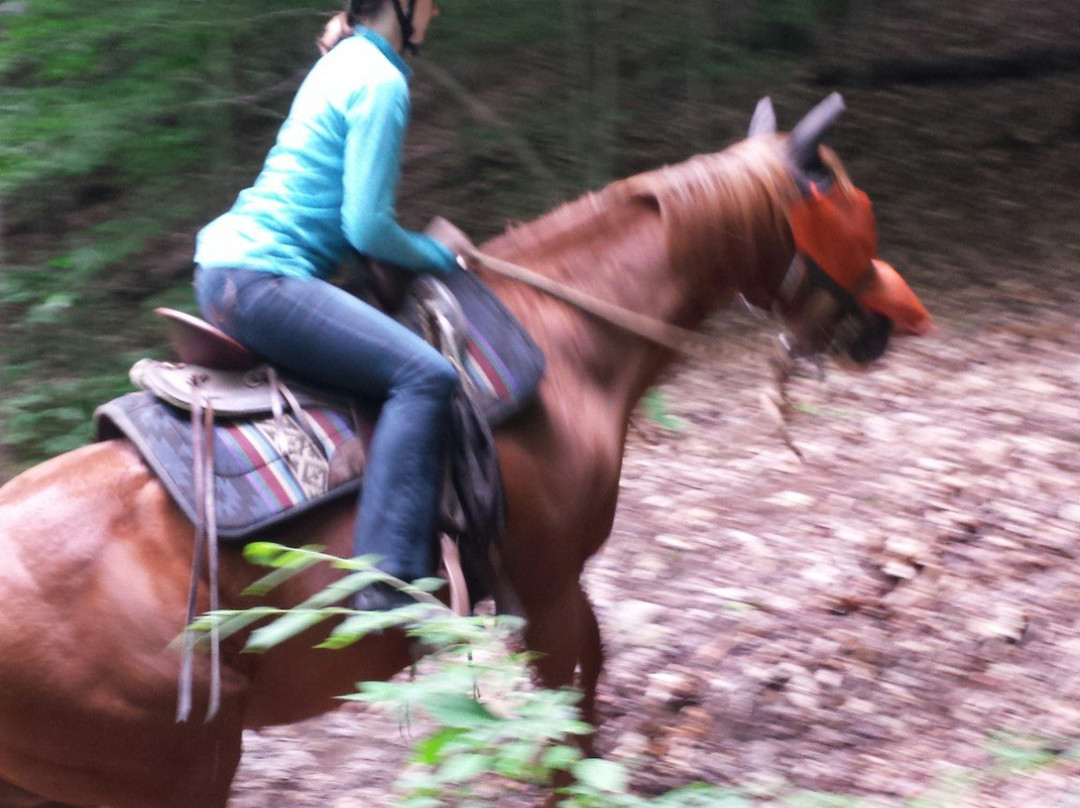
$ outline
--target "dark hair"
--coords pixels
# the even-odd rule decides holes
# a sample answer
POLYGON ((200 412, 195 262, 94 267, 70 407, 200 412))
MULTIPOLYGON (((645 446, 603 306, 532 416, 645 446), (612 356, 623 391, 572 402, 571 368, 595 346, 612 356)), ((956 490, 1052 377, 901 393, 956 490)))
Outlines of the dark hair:
POLYGON ((372 14, 378 10, 386 0, 346 0, 345 4, 346 8, 345 13, 351 26, 355 27, 359 20, 372 14))
POLYGON ((328 21, 321 34, 316 41, 321 52, 325 54, 340 42, 353 35, 355 29, 362 19, 374 14, 382 7, 387 0, 345 0, 345 10, 335 15, 328 21))

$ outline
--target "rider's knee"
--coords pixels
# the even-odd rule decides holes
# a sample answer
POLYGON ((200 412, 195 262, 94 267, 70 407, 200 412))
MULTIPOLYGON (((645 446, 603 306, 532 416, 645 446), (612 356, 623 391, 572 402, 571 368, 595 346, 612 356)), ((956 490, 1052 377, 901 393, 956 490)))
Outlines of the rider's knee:
POLYGON ((433 349, 415 357, 402 368, 399 378, 402 387, 431 396, 448 400, 456 393, 460 385, 460 381, 458 373, 448 360, 433 349))

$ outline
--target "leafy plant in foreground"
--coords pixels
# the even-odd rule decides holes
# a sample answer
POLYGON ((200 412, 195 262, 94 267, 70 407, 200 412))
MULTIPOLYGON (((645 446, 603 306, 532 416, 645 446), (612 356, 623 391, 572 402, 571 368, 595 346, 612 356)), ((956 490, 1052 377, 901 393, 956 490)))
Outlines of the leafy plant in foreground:
POLYGON ((481 797, 499 783, 546 785, 559 773, 572 775, 573 784, 559 790, 560 805, 571 808, 741 808, 749 804, 736 793, 698 784, 649 799, 629 793, 631 769, 617 762, 585 757, 574 739, 593 731, 578 715, 579 693, 570 689, 548 690, 533 686, 528 655, 514 650, 523 621, 512 616, 456 616, 432 594, 442 583, 438 578, 406 584, 376 569, 372 556, 346 560, 327 555, 317 547, 290 548, 268 543, 252 543, 245 550, 248 559, 274 570, 250 588, 250 594, 262 594, 315 564, 328 563, 345 571, 345 576, 291 610, 266 607, 209 613, 198 620, 193 629, 205 633, 215 626, 222 635, 234 634, 261 623, 249 636, 245 650, 260 653, 328 619, 339 620, 320 647, 342 648, 373 632, 401 625, 425 653, 409 680, 359 683, 359 692, 341 697, 397 711, 408 722, 421 718, 431 726, 413 745, 411 764, 398 780, 401 808, 432 808, 450 805, 495 808, 481 797), (412 594, 417 604, 392 612, 359 612, 337 605, 353 593, 375 582, 387 582, 412 594))

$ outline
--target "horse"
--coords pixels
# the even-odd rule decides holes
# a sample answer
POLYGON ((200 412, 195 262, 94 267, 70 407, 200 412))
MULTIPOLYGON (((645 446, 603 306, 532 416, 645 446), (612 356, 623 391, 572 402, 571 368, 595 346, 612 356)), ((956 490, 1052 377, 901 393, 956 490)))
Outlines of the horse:
MULTIPOLYGON (((409 640, 401 630, 376 633, 341 651, 314 648, 327 629, 314 629, 260 655, 242 654, 242 634, 222 643, 220 709, 209 723, 174 721, 180 654, 171 644, 184 629, 193 527, 128 441, 117 439, 88 445, 29 469, 0 490, 0 807, 225 808, 239 759, 243 729, 294 722, 332 709, 357 681, 387 679, 412 663, 409 640)), ((833 280, 814 286, 817 257, 803 255, 792 213, 807 200, 823 201, 823 182, 843 197, 855 193, 841 163, 818 142, 838 112, 836 98, 817 107, 787 136, 777 133, 771 104, 760 103, 748 137, 724 150, 620 180, 482 244, 483 254, 509 261, 634 312, 691 330, 738 296, 784 319, 801 353, 827 351, 871 361, 885 350, 882 330, 921 330, 909 311, 917 303, 899 277, 859 258, 867 272, 851 290, 833 280), (901 306, 886 300, 899 287, 908 297, 901 306), (821 305, 839 294, 847 302, 821 305)), ((501 568, 526 616, 525 643, 536 655, 536 673, 546 687, 567 686, 577 677, 585 719, 595 721, 595 692, 603 663, 599 623, 580 580, 585 562, 601 547, 612 529, 628 422, 637 401, 676 356, 670 348, 647 341, 531 288, 485 270, 482 262, 473 267, 528 330, 545 355, 548 369, 533 403, 494 432, 507 506, 501 568)), ((289 607, 317 592, 342 573, 318 566, 259 598, 241 593, 262 574, 239 551, 224 549, 220 559, 219 588, 222 608, 289 607)), ((340 499, 266 531, 261 539, 292 545, 316 542, 337 556, 349 555, 354 505, 340 499)), ((195 708, 206 707, 210 685, 209 662, 199 660, 194 675, 195 708)), ((843 227, 826 240, 841 257, 859 250, 843 227)))

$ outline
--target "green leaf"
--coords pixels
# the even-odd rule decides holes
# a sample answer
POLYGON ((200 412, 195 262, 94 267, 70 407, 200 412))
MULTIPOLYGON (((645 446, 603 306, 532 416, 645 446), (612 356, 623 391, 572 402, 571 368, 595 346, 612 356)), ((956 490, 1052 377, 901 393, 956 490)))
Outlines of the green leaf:
POLYGON ((662 428, 674 431, 678 431, 687 428, 688 424, 685 420, 672 415, 662 392, 657 388, 652 388, 641 398, 641 406, 647 417, 662 428))
POLYGON ((595 758, 587 758, 577 762, 572 768, 572 772, 579 784, 605 793, 621 793, 627 790, 629 782, 629 776, 626 767, 616 762, 595 758))
POLYGON ((300 548, 294 548, 272 542, 256 541, 245 544, 243 551, 245 559, 251 563, 262 566, 273 567, 290 566, 301 563, 309 559, 320 560, 319 554, 323 548, 319 545, 306 545, 300 548))
POLYGON ((731 789, 723 789, 704 783, 696 783, 671 791, 656 799, 656 808, 752 808, 744 796, 731 789))
POLYGON ((783 808, 856 808, 860 801, 859 797, 828 792, 822 792, 800 791, 785 797, 782 802, 783 808))
POLYGON ((431 796, 424 794, 420 795, 410 795, 403 798, 398 804, 398 808, 444 808, 445 802, 440 796, 431 796))
POLYGON ((445 761, 438 769, 437 776, 445 782, 456 783, 470 782, 491 769, 491 761, 488 755, 476 753, 460 753, 454 755, 445 761))
MULTIPOLYGON (((243 594, 255 596, 264 596, 275 588, 296 575, 319 563, 322 559, 317 555, 300 551, 293 551, 289 553, 282 553, 276 556, 270 563, 256 562, 263 566, 273 566, 277 568, 245 589, 243 594)), ((262 551, 257 549, 251 555, 269 558, 269 555, 262 555, 262 551)), ((245 557, 250 558, 245 547, 245 557)))
POLYGON ((578 747, 564 744, 558 744, 545 750, 542 757, 542 764, 545 768, 555 771, 562 771, 569 770, 582 759, 582 752, 578 747))
POLYGON ((1052 745, 1045 739, 1017 735, 1006 733, 1001 733, 994 736, 989 743, 987 750, 998 766, 1007 771, 1023 771, 1044 766, 1052 762, 1058 755, 1048 747, 1052 745))
POLYGON ((496 716, 475 699, 463 694, 457 694, 449 693, 433 698, 427 708, 432 717, 437 721, 443 724, 454 727, 473 727, 479 725, 498 723, 502 720, 496 716))
POLYGON ((432 593, 439 591, 448 584, 445 579, 437 577, 432 577, 414 580, 408 586, 421 592, 432 593))
POLYGON ((423 619, 428 607, 420 603, 386 612, 358 612, 351 615, 333 630, 328 638, 316 647, 336 650, 349 646, 362 639, 369 634, 400 626, 406 626, 423 619))
POLYGON ((304 632, 327 619, 332 615, 326 611, 318 610, 295 610, 284 615, 268 625, 253 632, 248 641, 244 650, 249 652, 262 653, 304 632))
POLYGON ((437 765, 445 755, 447 751, 457 746, 459 741, 468 736, 468 731, 461 728, 442 727, 433 732, 428 736, 417 741, 413 748, 413 758, 416 762, 430 766, 437 765))
POLYGON ((269 607, 257 607, 248 610, 221 611, 211 612, 198 617, 191 626, 192 630, 207 633, 215 626, 222 639, 233 635, 247 628, 251 625, 267 617, 281 615, 281 610, 269 607))

